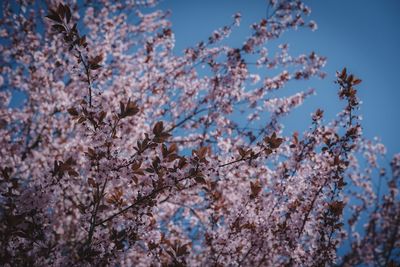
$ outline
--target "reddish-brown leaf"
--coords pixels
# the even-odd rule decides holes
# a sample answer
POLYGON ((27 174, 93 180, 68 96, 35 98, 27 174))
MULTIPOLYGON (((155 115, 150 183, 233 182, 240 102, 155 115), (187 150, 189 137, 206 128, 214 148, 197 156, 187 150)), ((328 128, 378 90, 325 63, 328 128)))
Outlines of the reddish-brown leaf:
POLYGON ((70 108, 67 109, 67 110, 70 115, 74 116, 78 116, 79 114, 79 113, 76 108, 72 107, 70 108))
POLYGON ((250 186, 251 192, 250 198, 256 198, 261 191, 262 190, 262 186, 261 186, 259 181, 258 180, 253 183, 254 182, 250 182, 250 186))

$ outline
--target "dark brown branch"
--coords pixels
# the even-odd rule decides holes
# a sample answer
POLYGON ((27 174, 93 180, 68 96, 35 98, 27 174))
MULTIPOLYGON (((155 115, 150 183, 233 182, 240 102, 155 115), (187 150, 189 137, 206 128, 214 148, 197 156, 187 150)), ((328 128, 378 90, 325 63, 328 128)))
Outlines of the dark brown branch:
MULTIPOLYGON (((138 198, 135 202, 119 211, 107 218, 95 224, 95 226, 97 226, 109 221, 118 216, 135 207, 143 204, 155 197, 160 193, 166 189, 173 187, 170 185, 166 186, 164 186, 157 189, 153 191, 148 195, 143 197, 138 198)), ((187 176, 176 181, 179 182, 180 182, 191 177, 192 176, 187 176)))
POLYGON ((97 217, 97 214, 100 203, 106 187, 107 181, 107 177, 102 187, 101 191, 100 193, 99 187, 97 191, 96 203, 92 214, 91 221, 91 222, 88 235, 87 246, 90 247, 95 229, 95 228, 97 225, 96 221, 97 217))

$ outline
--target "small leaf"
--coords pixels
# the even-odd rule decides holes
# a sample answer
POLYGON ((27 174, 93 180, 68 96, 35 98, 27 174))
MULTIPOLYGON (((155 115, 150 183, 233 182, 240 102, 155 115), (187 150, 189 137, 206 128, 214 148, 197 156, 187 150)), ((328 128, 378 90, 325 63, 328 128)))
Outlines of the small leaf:
POLYGON ((347 185, 346 181, 345 183, 343 177, 341 177, 338 182, 338 187, 341 188, 342 188, 347 185))
POLYGON ((196 182, 202 184, 206 184, 206 181, 203 176, 197 176, 194 178, 196 182))
POLYGON ((166 158, 168 155, 168 150, 166 145, 164 144, 163 143, 161 148, 162 150, 162 154, 163 158, 166 158))
POLYGON ((135 161, 132 165, 132 170, 136 170, 140 168, 142 163, 141 161, 135 161))
POLYGON ((60 18, 58 14, 51 10, 50 9, 50 14, 46 15, 45 17, 46 17, 56 22, 62 23, 62 19, 60 18))
POLYGON ((250 198, 256 198, 262 189, 262 188, 259 181, 257 179, 257 181, 253 183, 254 182, 250 182, 250 186, 251 192, 250 198))
POLYGON ((78 42, 79 46, 85 46, 86 42, 86 35, 83 35, 79 40, 79 44, 78 42))
POLYGON ((246 151, 241 147, 239 147, 238 150, 239 153, 242 158, 244 158, 246 155, 246 151))
POLYGON ((78 119, 78 123, 84 123, 82 122, 86 121, 86 117, 83 116, 78 119))
POLYGON ((121 100, 120 103, 120 117, 122 117, 125 113, 125 106, 123 102, 121 100))
POLYGON ((270 136, 272 137, 266 137, 264 138, 264 142, 272 149, 274 149, 279 148, 279 147, 282 143, 283 142, 283 138, 277 138, 275 132, 270 136))
POLYGON ((97 64, 90 64, 90 69, 92 70, 96 70, 102 67, 101 65, 97 64))
POLYGON ((105 111, 101 111, 99 115, 98 122, 101 123, 102 123, 107 114, 107 112, 105 111))
POLYGON ((354 75, 352 74, 351 74, 347 77, 347 81, 350 85, 352 83, 354 79, 354 75))
POLYGON ((208 147, 200 147, 196 152, 196 153, 199 158, 200 159, 204 159, 208 150, 208 147))
POLYGON ((91 149, 93 148, 88 148, 87 154, 89 157, 89 158, 93 160, 94 159, 96 159, 96 154, 95 150, 91 149))
POLYGON ((76 161, 71 157, 70 157, 66 160, 65 164, 70 165, 75 165, 76 163, 76 161))
POLYGON ((155 125, 153 129, 153 133, 157 136, 161 135, 162 132, 164 128, 163 123, 161 120, 159 123, 158 121, 155 125))
POLYGON ((157 125, 154 125, 153 132, 156 135, 160 135, 162 132, 164 128, 164 125, 162 121, 160 121, 155 124, 157 125))
POLYGON ((129 100, 127 104, 125 112, 125 116, 132 116, 136 115, 139 111, 139 109, 136 103, 132 102, 129 100))
POLYGON ((101 205, 98 207, 98 211, 100 212, 104 211, 108 209, 108 206, 106 205, 101 205))
POLYGON ((88 178, 88 184, 93 187, 96 187, 96 183, 93 178, 88 178))
POLYGON ((94 64, 98 64, 103 60, 103 56, 101 55, 99 55, 90 60, 90 63, 94 64))
POLYGON ((65 10, 65 13, 67 21, 67 23, 69 23, 72 15, 71 12, 70 8, 66 5, 64 6, 65 10))
POLYGON ((55 24, 53 25, 52 26, 52 30, 57 32, 59 33, 66 32, 66 30, 64 26, 59 24, 55 24))
POLYGON ((148 243, 148 246, 151 251, 152 250, 156 249, 158 246, 158 244, 151 241, 148 243))
POLYGON ((61 18, 64 18, 65 14, 65 9, 64 5, 60 3, 58 7, 57 12, 61 18))
POLYGON ((72 107, 68 109, 67 108, 68 113, 73 116, 78 116, 79 114, 79 112, 75 109, 77 108, 72 107))
POLYGON ((182 246, 179 246, 176 250, 176 256, 179 257, 189 253, 188 250, 189 243, 182 246))
POLYGON ((169 148, 169 153, 171 153, 176 152, 178 148, 177 147, 176 143, 173 143, 169 148))
POLYGON ((169 162, 173 161, 181 157, 178 157, 180 156, 174 153, 173 154, 169 154, 167 158, 168 159, 168 163, 169 162))
POLYGON ((340 78, 343 80, 346 78, 347 72, 346 68, 343 68, 343 69, 339 77, 340 78))
POLYGON ((150 173, 154 173, 154 170, 151 168, 146 168, 145 171, 150 173))
POLYGON ((334 227, 337 229, 339 229, 343 227, 344 225, 344 223, 337 223, 337 225, 336 223, 334 227))
POLYGON ((345 205, 343 201, 335 201, 329 204, 329 208, 332 213, 337 216, 340 216, 342 213, 343 209, 345 205))
POLYGON ((79 175, 79 173, 72 169, 71 168, 68 172, 69 175, 71 176, 78 177, 79 175))
POLYGON ((134 171, 134 174, 137 175, 144 176, 145 174, 144 175, 144 170, 142 169, 138 169, 134 171))

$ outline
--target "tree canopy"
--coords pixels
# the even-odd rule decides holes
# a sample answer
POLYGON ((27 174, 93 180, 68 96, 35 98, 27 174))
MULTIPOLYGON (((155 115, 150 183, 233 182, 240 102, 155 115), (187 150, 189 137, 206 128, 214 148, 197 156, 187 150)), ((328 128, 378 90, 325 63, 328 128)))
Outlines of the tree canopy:
POLYGON ((315 92, 309 89, 279 98, 271 94, 296 81, 324 77, 323 67, 327 59, 314 52, 291 56, 286 45, 280 45, 273 56, 267 48, 271 40, 277 39, 286 31, 304 28, 316 29, 316 23, 308 18, 311 9, 299 0, 271 0, 266 5, 266 17, 250 26, 252 32, 239 47, 231 47, 224 42, 240 23, 241 14, 233 14, 232 23, 214 31, 209 38, 187 48, 181 56, 173 52, 175 40, 167 11, 146 11, 144 7, 157 5, 154 1, 119 1, 14 1, 4 1, 0 23, 0 263, 4 266, 341 266, 369 265, 374 266, 398 266, 400 259, 400 204, 399 199, 400 153, 385 162, 385 145, 363 137, 360 116, 360 101, 357 95, 362 80, 345 68, 337 72, 336 87, 343 106, 338 108, 338 116, 332 120, 325 119, 323 107, 310 115, 308 130, 284 136, 282 120, 315 92), (9 104, 16 93, 23 96, 18 105, 9 104))

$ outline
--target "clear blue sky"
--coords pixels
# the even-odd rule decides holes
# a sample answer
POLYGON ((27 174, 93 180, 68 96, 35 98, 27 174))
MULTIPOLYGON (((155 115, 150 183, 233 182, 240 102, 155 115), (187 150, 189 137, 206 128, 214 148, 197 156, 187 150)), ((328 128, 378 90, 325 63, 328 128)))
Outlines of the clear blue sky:
MULTIPOLYGON (((313 9, 310 18, 318 23, 318 30, 314 32, 307 30, 300 30, 287 33, 277 42, 268 47, 272 49, 279 43, 289 43, 291 55, 314 52, 329 58, 325 70, 329 76, 323 80, 315 80, 299 84, 299 87, 285 89, 290 93, 311 87, 317 89, 317 95, 307 100, 303 107, 298 108, 285 122, 287 134, 298 129, 305 129, 309 122, 309 113, 319 107, 325 109, 327 117, 333 117, 339 110, 337 99, 337 87, 333 82, 335 78, 335 71, 341 69, 345 66, 352 72, 362 78, 363 82, 359 87, 360 96, 363 102, 362 111, 364 132, 367 137, 379 136, 388 148, 389 155, 400 151, 400 142, 398 138, 400 127, 398 120, 400 113, 400 90, 399 86, 400 68, 400 1, 394 0, 373 1, 369 0, 311 0, 305 2, 313 9)), ((171 18, 176 39, 176 44, 175 48, 177 53, 201 40, 206 40, 210 33, 215 29, 231 22, 231 15, 239 10, 243 16, 241 27, 233 34, 229 44, 239 47, 250 32, 247 25, 264 17, 266 10, 266 0, 203 0, 199 1, 165 0, 156 8, 168 9, 172 11, 171 18)))

